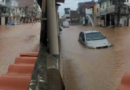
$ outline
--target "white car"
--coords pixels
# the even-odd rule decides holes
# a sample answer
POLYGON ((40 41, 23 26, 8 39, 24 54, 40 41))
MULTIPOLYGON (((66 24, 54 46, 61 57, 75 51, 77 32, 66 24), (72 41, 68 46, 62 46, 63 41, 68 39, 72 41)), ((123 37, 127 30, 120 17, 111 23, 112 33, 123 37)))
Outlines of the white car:
POLYGON ((80 31, 79 38, 79 42, 81 42, 84 46, 85 44, 85 47, 97 49, 102 48, 106 48, 111 46, 111 44, 101 32, 97 31, 82 31, 81 33, 80 31))
POLYGON ((68 21, 64 21, 63 24, 63 28, 69 28, 69 22, 68 21))

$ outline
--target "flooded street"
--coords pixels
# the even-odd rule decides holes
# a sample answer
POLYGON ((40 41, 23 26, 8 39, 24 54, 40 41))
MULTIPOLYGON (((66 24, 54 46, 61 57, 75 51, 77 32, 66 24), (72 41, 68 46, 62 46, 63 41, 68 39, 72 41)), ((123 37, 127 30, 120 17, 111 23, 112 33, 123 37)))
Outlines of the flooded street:
POLYGON ((0 75, 7 72, 8 67, 10 63, 11 64, 14 63, 15 58, 19 56, 20 53, 24 52, 28 52, 37 51, 38 49, 39 40, 40 28, 40 23, 37 23, 33 25, 31 24, 25 24, 14 26, 0 26, 0 75))
POLYGON ((70 26, 70 28, 64 28, 61 35, 62 52, 63 68, 63 77, 65 82, 66 88, 66 90, 114 90, 118 87, 115 87, 114 82, 115 84, 115 70, 114 51, 114 47, 112 47, 104 49, 90 49, 86 48, 78 42, 78 38, 80 31, 89 30, 97 30, 102 32, 113 45, 114 45, 114 27, 113 29, 111 28, 93 27, 81 26, 70 26))
POLYGON ((116 28, 115 31, 115 38, 116 36, 115 41, 116 39, 115 46, 115 54, 116 60, 115 58, 116 62, 116 86, 119 86, 121 80, 123 75, 126 73, 130 73, 130 49, 129 45, 130 47, 130 41, 129 43, 130 39, 130 27, 119 27, 121 28, 116 28))

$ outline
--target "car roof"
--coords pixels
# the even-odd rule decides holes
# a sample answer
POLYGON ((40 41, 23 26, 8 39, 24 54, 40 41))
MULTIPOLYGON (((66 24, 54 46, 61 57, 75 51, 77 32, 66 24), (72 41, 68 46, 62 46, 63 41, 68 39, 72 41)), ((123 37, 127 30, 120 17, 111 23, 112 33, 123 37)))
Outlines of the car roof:
POLYGON ((93 30, 89 30, 87 31, 81 31, 84 33, 91 33, 98 32, 100 31, 93 30))

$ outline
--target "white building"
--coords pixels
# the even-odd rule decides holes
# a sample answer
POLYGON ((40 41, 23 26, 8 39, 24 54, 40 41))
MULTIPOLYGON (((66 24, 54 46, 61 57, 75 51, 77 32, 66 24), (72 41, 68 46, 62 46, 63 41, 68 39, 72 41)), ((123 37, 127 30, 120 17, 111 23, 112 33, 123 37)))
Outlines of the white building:
POLYGON ((85 12, 87 14, 93 14, 93 9, 91 8, 87 9, 86 7, 85 12))
POLYGON ((65 14, 66 22, 67 20, 70 24, 70 8, 66 8, 63 10, 65 10, 65 14))
POLYGON ((0 0, 0 5, 6 5, 6 0, 0 0))

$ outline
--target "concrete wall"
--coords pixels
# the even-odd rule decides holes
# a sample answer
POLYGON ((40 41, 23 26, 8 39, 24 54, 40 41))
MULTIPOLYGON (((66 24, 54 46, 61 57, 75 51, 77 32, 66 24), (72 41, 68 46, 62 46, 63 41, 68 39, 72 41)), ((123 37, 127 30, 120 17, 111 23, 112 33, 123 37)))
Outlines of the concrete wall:
POLYGON ((104 26, 105 26, 104 20, 101 20, 101 25, 104 26))
POLYGON ((129 21, 129 25, 127 26, 130 26, 130 18, 129 21))
POLYGON ((2 5, 6 5, 6 0, 0 0, 0 4, 2 5))
POLYGON ((5 25, 5 17, 1 17, 1 25, 5 25))
POLYGON ((127 24, 127 17, 126 16, 122 16, 120 19, 120 23, 123 27, 124 26, 127 24))
POLYGON ((95 16, 94 17, 94 22, 95 26, 101 25, 100 24, 100 18, 95 16))
POLYGON ((93 14, 93 9, 92 8, 88 9, 86 7, 85 12, 87 14, 93 14))
POLYGON ((97 3, 94 7, 94 15, 98 15, 96 14, 98 13, 100 9, 100 5, 98 4, 97 3))
POLYGON ((109 6, 111 5, 110 2, 110 0, 107 0, 101 3, 101 10, 105 9, 109 6))

